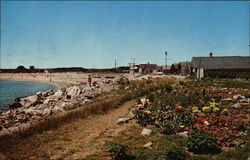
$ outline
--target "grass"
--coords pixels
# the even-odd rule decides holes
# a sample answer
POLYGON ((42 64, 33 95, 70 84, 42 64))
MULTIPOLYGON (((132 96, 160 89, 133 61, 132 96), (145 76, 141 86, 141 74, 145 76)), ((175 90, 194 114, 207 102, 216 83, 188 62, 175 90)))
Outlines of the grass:
POLYGON ((86 105, 81 106, 78 108, 56 116, 51 116, 33 124, 31 124, 29 128, 20 129, 20 130, 9 135, 5 135, 0 137, 0 152, 7 152, 9 147, 14 146, 22 141, 22 140, 35 135, 40 134, 46 131, 53 130, 63 125, 79 119, 83 119, 91 115, 100 114, 105 113, 110 110, 118 107, 122 104, 130 100, 147 94, 151 92, 162 88, 170 84, 172 82, 168 79, 159 79, 161 80, 156 80, 149 83, 145 81, 136 81, 129 84, 124 84, 130 86, 131 89, 127 90, 121 89, 117 91, 113 91, 105 95, 102 95, 93 100, 92 102, 86 105))
MULTIPOLYGON (((178 135, 166 135, 160 134, 154 127, 147 126, 147 128, 151 128, 153 132, 150 136, 141 136, 142 127, 138 125, 135 125, 120 133, 119 136, 113 137, 113 141, 125 145, 129 147, 128 154, 135 160, 161 160, 166 150, 172 145, 182 148, 187 154, 186 160, 225 160, 232 159, 230 160, 248 159, 250 156, 250 142, 248 141, 245 145, 229 151, 223 151, 217 155, 211 154, 195 154, 188 152, 185 146, 187 138, 182 137, 178 135), (151 149, 143 148, 142 146, 151 141, 153 145, 151 149)), ((87 157, 88 160, 95 159, 109 159, 110 157, 104 151, 93 154, 87 157)))

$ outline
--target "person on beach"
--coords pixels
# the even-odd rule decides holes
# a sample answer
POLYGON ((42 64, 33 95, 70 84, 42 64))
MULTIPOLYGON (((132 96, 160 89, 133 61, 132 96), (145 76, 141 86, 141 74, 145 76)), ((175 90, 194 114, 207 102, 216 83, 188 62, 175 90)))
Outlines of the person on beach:
POLYGON ((89 86, 91 86, 92 80, 92 78, 89 74, 88 76, 88 80, 89 86))

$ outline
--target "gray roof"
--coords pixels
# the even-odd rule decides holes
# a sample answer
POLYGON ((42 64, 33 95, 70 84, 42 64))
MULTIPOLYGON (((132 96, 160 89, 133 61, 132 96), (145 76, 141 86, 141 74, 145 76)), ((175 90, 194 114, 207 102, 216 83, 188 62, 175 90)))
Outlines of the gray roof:
POLYGON ((250 69, 250 56, 227 56, 223 57, 193 57, 192 62, 192 66, 196 68, 200 66, 202 66, 206 69, 250 69))

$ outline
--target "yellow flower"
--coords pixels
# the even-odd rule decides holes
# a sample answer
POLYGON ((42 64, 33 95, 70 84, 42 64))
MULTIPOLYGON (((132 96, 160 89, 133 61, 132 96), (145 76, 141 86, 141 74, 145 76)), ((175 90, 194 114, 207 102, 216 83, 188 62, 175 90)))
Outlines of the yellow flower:
POLYGON ((225 109, 221 112, 227 112, 229 110, 225 109))
POLYGON ((207 112, 211 111, 211 108, 206 106, 205 105, 202 109, 203 112, 207 112))
POLYGON ((199 113, 200 112, 197 108, 197 111, 196 109, 191 112, 195 113, 199 113))
POLYGON ((210 105, 218 106, 220 104, 215 102, 210 102, 210 105))
POLYGON ((193 108, 192 106, 192 110, 198 110, 198 107, 194 106, 193 108))
POLYGON ((217 107, 213 104, 209 106, 212 108, 217 107))
POLYGON ((155 124, 158 125, 161 123, 159 121, 155 121, 155 124))
POLYGON ((178 127, 183 128, 186 127, 184 126, 186 125, 182 125, 178 127))
POLYGON ((213 108, 213 112, 216 112, 220 110, 218 107, 214 107, 216 108, 213 108))

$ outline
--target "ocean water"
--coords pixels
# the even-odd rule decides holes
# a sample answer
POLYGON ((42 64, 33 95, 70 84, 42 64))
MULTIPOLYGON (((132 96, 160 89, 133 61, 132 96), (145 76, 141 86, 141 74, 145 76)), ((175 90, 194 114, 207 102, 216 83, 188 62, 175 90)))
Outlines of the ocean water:
POLYGON ((56 89, 56 86, 52 84, 35 82, 22 81, 6 80, 0 80, 0 110, 3 109, 8 108, 7 105, 14 101, 15 98, 20 97, 24 97, 32 95, 40 91, 44 91, 52 89, 56 89))

